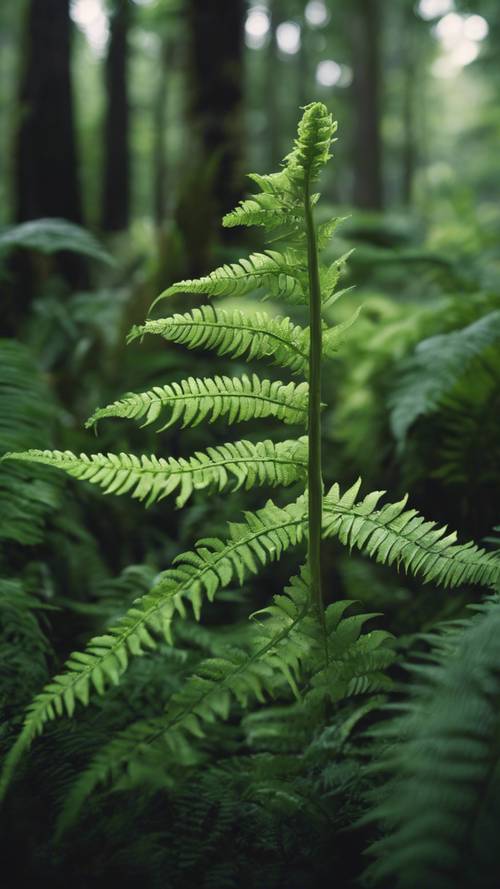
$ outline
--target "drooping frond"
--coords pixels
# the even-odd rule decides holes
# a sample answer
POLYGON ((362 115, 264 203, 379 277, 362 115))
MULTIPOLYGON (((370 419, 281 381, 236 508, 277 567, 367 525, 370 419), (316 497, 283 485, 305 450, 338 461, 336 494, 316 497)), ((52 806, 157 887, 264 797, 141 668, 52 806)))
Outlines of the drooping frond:
POLYGON ((370 885, 393 886, 399 889, 453 889, 458 886, 497 886, 500 874, 497 836, 498 814, 498 771, 499 757, 498 736, 500 696, 499 645, 500 631, 500 603, 496 597, 478 607, 479 615, 433 634, 431 656, 407 667, 413 679, 407 700, 397 707, 401 714, 379 726, 374 733, 381 747, 376 770, 388 773, 389 781, 365 820, 377 822, 384 835, 369 850, 378 859, 369 867, 370 885))
POLYGON ((342 616, 352 602, 342 601, 331 605, 327 611, 329 649, 332 659, 325 674, 323 639, 316 620, 310 613, 309 572, 304 567, 300 574, 292 579, 283 594, 274 596, 272 604, 255 615, 250 652, 229 648, 202 662, 180 690, 171 697, 163 716, 134 723, 103 748, 78 779, 68 797, 60 821, 60 829, 65 829, 74 821, 84 801, 96 787, 127 769, 131 771, 151 754, 152 745, 160 745, 162 757, 174 755, 180 745, 203 736, 206 726, 219 719, 227 719, 233 701, 246 708, 250 698, 262 702, 285 683, 300 701, 298 686, 304 672, 311 675, 311 687, 305 702, 328 698, 335 702, 350 694, 358 694, 383 685, 382 672, 393 658, 385 644, 390 634, 377 631, 362 635, 363 624, 373 615, 342 616))
POLYGON ((229 524, 230 535, 226 541, 210 538, 200 540, 194 551, 182 554, 176 558, 174 567, 163 572, 150 592, 136 601, 115 626, 108 628, 105 634, 92 639, 84 652, 73 652, 66 663, 64 672, 55 677, 34 700, 28 709, 22 731, 6 759, 0 789, 0 796, 4 793, 19 758, 43 729, 46 722, 66 713, 71 716, 78 701, 87 706, 91 692, 103 693, 107 684, 118 684, 131 656, 141 655, 144 650, 156 646, 151 631, 162 635, 171 642, 171 623, 176 612, 185 613, 185 599, 190 602, 198 619, 203 596, 212 601, 218 591, 237 578, 241 585, 247 573, 255 574, 263 566, 280 558, 285 550, 302 542, 308 511, 303 495, 298 500, 281 509, 271 501, 255 513, 245 513, 245 522, 229 524))
POLYGON ((248 313, 237 309, 227 310, 205 305, 182 314, 175 314, 167 318, 152 320, 133 328, 127 338, 130 342, 146 334, 157 334, 169 341, 184 345, 191 349, 199 348, 212 349, 220 356, 236 358, 244 355, 250 360, 268 358, 276 365, 304 374, 308 365, 309 331, 294 324, 289 318, 273 317, 264 312, 248 313))
POLYGON ((138 419, 145 417, 143 426, 153 423, 165 407, 171 410, 170 419, 157 431, 162 431, 181 419, 183 427, 197 425, 206 419, 212 423, 220 417, 227 417, 228 425, 257 418, 274 417, 287 424, 300 424, 305 422, 307 415, 307 383, 285 383, 260 378, 253 374, 251 378, 246 375, 239 377, 216 376, 212 378, 189 378, 178 383, 167 384, 139 394, 131 393, 108 406, 98 409, 86 423, 88 428, 107 416, 138 419))
POLYGON ((245 295, 265 287, 268 296, 278 297, 292 303, 305 303, 307 299, 307 269, 303 254, 292 250, 281 253, 275 250, 267 250, 263 253, 254 253, 236 263, 226 264, 216 269, 209 274, 198 279, 188 279, 173 284, 160 294, 152 304, 151 309, 161 300, 179 293, 186 293, 233 297, 245 295))
POLYGON ((206 489, 221 491, 228 488, 233 491, 243 488, 247 490, 257 485, 289 485, 304 475, 307 465, 307 440, 303 438, 296 441, 285 441, 276 444, 269 440, 253 443, 244 440, 207 448, 206 452, 198 452, 187 458, 158 458, 154 455, 137 457, 131 454, 82 454, 78 456, 71 452, 33 450, 5 455, 3 459, 11 459, 45 464, 67 472, 71 476, 100 486, 105 493, 118 495, 128 493, 149 505, 176 492, 176 505, 181 508, 195 490, 206 489))
POLYGON ((324 537, 337 536, 344 545, 364 551, 372 558, 384 564, 402 566, 409 573, 422 575, 424 579, 447 587, 470 583, 492 586, 500 579, 500 559, 493 553, 489 553, 471 542, 458 545, 456 532, 447 533, 447 527, 437 527, 435 522, 427 521, 413 509, 406 509, 407 497, 396 503, 386 505, 377 510, 378 503, 384 492, 371 492, 362 501, 355 503, 361 482, 357 481, 342 497, 337 484, 331 488, 324 500, 324 512, 323 533, 324 537))
POLYGON ((398 382, 393 391, 390 400, 392 430, 398 443, 402 445, 411 426, 421 416, 432 412, 444 395, 451 391, 458 381, 467 371, 472 361, 500 340, 500 311, 496 310, 462 329, 429 338, 419 343, 413 356, 405 361, 398 370, 398 382))
POLYGON ((250 652, 228 646, 215 657, 206 658, 198 667, 195 674, 189 677, 181 689, 172 696, 162 716, 133 723, 103 748, 77 780, 66 801, 59 822, 59 830, 65 830, 76 818, 83 803, 95 788, 149 753, 152 745, 159 742, 167 755, 177 751, 182 737, 198 738, 203 736, 205 726, 219 719, 227 719, 233 700, 243 707, 254 697, 262 703, 282 676, 291 685, 293 692, 297 693, 296 674, 302 660, 307 657, 311 644, 307 635, 301 640, 290 640, 291 634, 302 624, 309 607, 309 586, 307 569, 302 569, 301 575, 293 579, 282 595, 274 597, 272 605, 259 614, 266 613, 267 619, 254 624, 254 643, 250 652))

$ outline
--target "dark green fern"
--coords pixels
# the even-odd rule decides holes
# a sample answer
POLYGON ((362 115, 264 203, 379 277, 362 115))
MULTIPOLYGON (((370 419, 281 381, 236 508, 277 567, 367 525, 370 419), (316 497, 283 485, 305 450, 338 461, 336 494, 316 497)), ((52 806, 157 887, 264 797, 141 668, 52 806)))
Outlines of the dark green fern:
POLYGON ((475 886, 492 889, 499 885, 500 871, 496 826, 498 822, 500 669, 499 661, 500 606, 497 596, 476 607, 476 616, 445 628, 431 636, 432 648, 430 658, 409 665, 410 677, 414 676, 408 699, 398 707, 400 715, 380 727, 375 734, 384 747, 376 769, 388 773, 390 781, 380 792, 380 798, 368 817, 382 827, 383 835, 369 850, 377 859, 369 869, 370 882, 384 887, 389 885, 402 889, 458 889, 475 886))

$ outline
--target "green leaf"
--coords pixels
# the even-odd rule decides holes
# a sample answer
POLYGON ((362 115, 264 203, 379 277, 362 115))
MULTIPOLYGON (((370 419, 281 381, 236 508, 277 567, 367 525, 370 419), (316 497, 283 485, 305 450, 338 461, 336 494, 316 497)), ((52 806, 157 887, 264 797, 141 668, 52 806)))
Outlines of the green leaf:
POLYGON ((97 410, 87 422, 85 426, 90 427, 106 416, 138 419, 145 418, 143 426, 153 423, 165 407, 171 410, 170 418, 158 432, 180 420, 183 427, 197 425, 205 419, 212 423, 220 417, 226 417, 228 425, 257 418, 274 417, 287 424, 301 424, 307 421, 307 398, 308 388, 306 383, 295 384, 259 379, 254 373, 251 378, 245 375, 240 378, 230 378, 226 376, 200 379, 189 378, 180 382, 155 387, 150 391, 137 394, 131 393, 110 405, 97 410))
POLYGON ((63 219, 53 218, 45 218, 23 223, 0 232, 0 252, 8 252, 16 248, 22 248, 36 250, 45 254, 50 254, 62 251, 68 251, 84 255, 96 260, 109 264, 115 264, 113 258, 88 231, 76 224, 63 219))

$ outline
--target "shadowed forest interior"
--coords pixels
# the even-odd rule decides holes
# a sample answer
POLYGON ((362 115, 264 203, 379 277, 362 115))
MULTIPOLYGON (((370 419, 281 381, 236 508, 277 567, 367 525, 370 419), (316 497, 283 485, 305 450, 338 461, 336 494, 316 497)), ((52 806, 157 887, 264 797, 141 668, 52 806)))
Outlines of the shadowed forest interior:
POLYGON ((492 0, 5 0, 0 6, 0 601, 0 784, 4 886, 13 887, 187 889, 347 889, 498 889, 500 880, 500 422, 500 4, 492 0))

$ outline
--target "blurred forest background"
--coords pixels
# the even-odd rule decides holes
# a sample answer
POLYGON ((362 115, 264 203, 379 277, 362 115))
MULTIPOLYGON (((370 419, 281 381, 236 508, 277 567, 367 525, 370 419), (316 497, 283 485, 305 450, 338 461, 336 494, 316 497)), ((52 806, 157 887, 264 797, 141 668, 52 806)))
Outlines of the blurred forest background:
MULTIPOLYGON (((346 485, 362 474, 368 490, 387 488, 393 500, 410 488, 413 506, 483 543, 498 521, 500 381, 500 3, 492 0, 4 0, 0 13, 0 451, 43 448, 185 455, 227 439, 223 428, 168 430, 160 435, 114 423, 102 425, 97 441, 82 425, 96 406, 174 379, 226 371, 233 364, 153 340, 124 345, 130 326, 143 320, 154 297, 175 280, 197 276, 262 246, 257 233, 220 227, 220 217, 251 189, 244 173, 276 170, 294 135, 301 105, 323 100, 339 122, 338 141, 322 185, 321 213, 348 217, 332 241, 333 257, 355 247, 345 274, 346 295, 330 317, 341 322, 364 306, 324 383, 325 475, 346 485)), ((153 576, 209 527, 222 535, 226 520, 263 503, 259 490, 232 497, 196 493, 182 514, 163 502, 146 511, 142 504, 78 485, 43 467, 0 464, 0 560, 4 589, 0 695, 8 718, 0 740, 6 750, 18 730, 22 709, 67 656, 148 587, 153 576)), ((167 682, 156 658, 133 669, 122 690, 82 717, 77 731, 50 730, 48 745, 36 747, 5 831, 7 864, 19 848, 19 823, 28 823, 30 854, 16 859, 17 885, 32 885, 41 871, 52 886, 99 887, 118 877, 124 885, 164 886, 157 857, 168 848, 170 824, 159 802, 135 798, 120 822, 106 798, 93 806, 85 828, 54 852, 50 836, 53 815, 69 778, 109 734, 168 693, 208 642, 184 629, 187 661, 173 659, 167 682), (136 818, 143 819, 141 836, 128 843, 136 818), (96 811, 108 818, 103 837, 96 811), (158 823, 166 833, 156 848, 158 823)), ((461 615, 471 591, 448 595, 346 553, 334 542, 324 549, 326 598, 349 597, 386 614, 384 625, 405 641, 442 618, 461 615)), ((208 846, 194 827, 191 854, 168 864, 173 887, 232 883, 217 871, 241 802, 236 793, 208 846)), ((287 557, 241 595, 224 594, 203 621, 215 628, 247 620, 295 571, 287 557)), ((332 832, 308 836, 306 861, 294 847, 298 824, 293 818, 288 841, 258 851, 264 866, 278 869, 257 887, 302 887, 318 841, 328 850, 332 832)), ((339 799, 356 797, 356 776, 324 797, 348 821, 339 799)), ((185 816, 194 801, 186 796, 169 803, 185 816)), ((271 426, 255 422, 251 435, 263 439, 271 426)), ((355 848, 345 886, 360 869, 355 848)), ((200 822, 209 817, 201 788, 198 801, 200 822)), ((179 312, 195 301, 176 297, 171 308, 179 312)), ((284 832, 289 814, 279 813, 284 832)))

